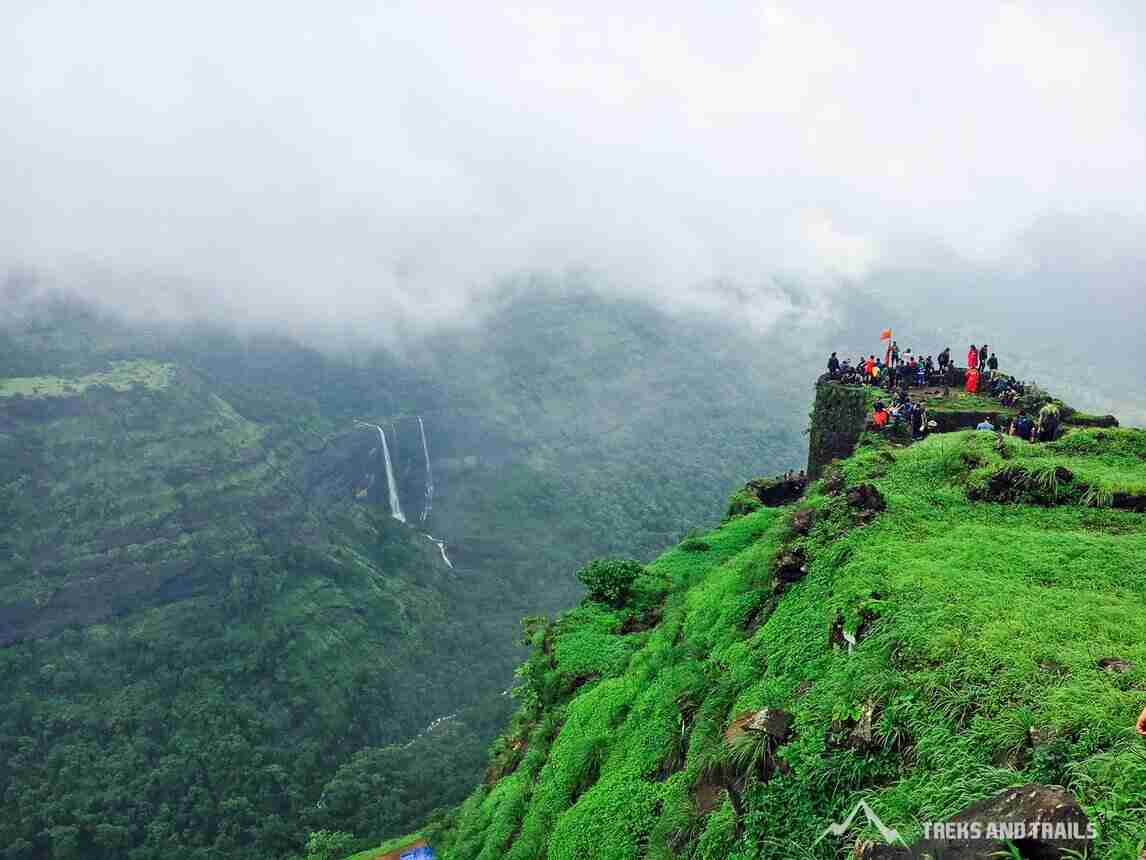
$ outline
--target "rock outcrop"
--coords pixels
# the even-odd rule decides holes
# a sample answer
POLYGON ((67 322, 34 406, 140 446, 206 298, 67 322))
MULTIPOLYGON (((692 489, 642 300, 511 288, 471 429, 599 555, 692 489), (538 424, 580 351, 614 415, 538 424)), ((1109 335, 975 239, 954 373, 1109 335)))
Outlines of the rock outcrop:
POLYGON ((911 848, 868 843, 857 846, 855 857, 859 860, 893 860, 930 857, 934 860, 993 860, 1000 857, 1009 857, 1007 842, 1012 843, 1021 857, 1030 860, 1058 860, 1076 856, 1085 856, 1094 833, 1087 816, 1074 796, 1059 786, 1028 784, 1006 790, 995 796, 974 804, 938 826, 920 842, 911 848))
POLYGON ((865 427, 868 412, 866 391, 830 381, 825 377, 817 385, 809 435, 809 454, 807 472, 812 479, 820 477, 825 467, 835 459, 844 459, 851 455, 865 427))

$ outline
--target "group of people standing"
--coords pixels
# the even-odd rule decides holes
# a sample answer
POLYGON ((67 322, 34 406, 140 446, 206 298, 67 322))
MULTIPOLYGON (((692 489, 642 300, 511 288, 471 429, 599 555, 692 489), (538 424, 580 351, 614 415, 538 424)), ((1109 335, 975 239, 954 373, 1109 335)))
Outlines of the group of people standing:
POLYGON ((989 351, 989 347, 985 344, 979 347, 971 343, 967 355, 967 370, 965 374, 964 385, 965 390, 970 393, 977 393, 984 384, 983 376, 987 376, 989 381, 994 382, 998 377, 999 362, 996 355, 989 351))
POLYGON ((990 351, 988 345, 985 344, 978 348, 973 344, 971 344, 967 355, 967 362, 968 369, 976 369, 982 372, 997 372, 999 365, 997 357, 994 353, 990 351))
POLYGON ((928 418, 926 401, 913 402, 906 390, 902 388, 895 396, 889 406, 880 401, 875 401, 872 422, 876 429, 881 429, 901 423, 905 423, 909 429, 913 438, 919 439, 937 428, 937 422, 928 418))
MULTIPOLYGON (((872 354, 866 358, 862 356, 853 364, 846 358, 841 360, 836 352, 832 352, 826 365, 830 378, 850 384, 877 385, 892 391, 905 387, 952 383, 951 372, 955 369, 949 346, 937 355, 918 356, 909 348, 901 351, 897 342, 893 340, 882 358, 872 354)), ((983 384, 982 377, 987 373, 992 381, 998 376, 999 360, 985 343, 981 348, 972 344, 967 354, 968 368, 965 374, 965 386, 968 391, 977 392, 983 384)))
MULTIPOLYGON (((1060 409, 1056 403, 1045 403, 1032 418, 1024 409, 1020 408, 1018 413, 1011 421, 1006 432, 1010 435, 1031 442, 1050 442, 1057 438, 1060 426, 1060 409)), ((998 418, 978 424, 977 429, 1003 432, 1002 428, 997 425, 998 418)))
MULTIPOLYGON (((828 372, 830 377, 849 384, 875 385, 893 389, 904 386, 926 385, 937 371, 936 360, 930 355, 923 358, 917 357, 908 350, 902 355, 896 353, 886 362, 873 354, 866 358, 861 356, 854 365, 847 359, 840 360, 834 351, 828 361, 828 372)), ((938 368, 945 371, 944 357, 941 353, 938 368)))
MULTIPOLYGON (((893 341, 887 352, 888 363, 872 355, 853 366, 833 352, 828 362, 829 377, 850 384, 880 385, 895 393, 889 404, 876 400, 871 424, 878 429, 905 423, 915 439, 921 438, 938 427, 937 422, 929 419, 926 401, 913 402, 907 389, 913 385, 937 384, 951 385, 959 378, 950 356, 950 348, 943 349, 935 360, 929 355, 920 360, 908 349, 901 353, 893 341)), ((1026 392, 1026 386, 1014 377, 1000 373, 998 357, 985 344, 980 347, 972 344, 967 353, 968 367, 963 373, 965 390, 998 399, 1003 406, 1018 407, 1018 414, 1006 425, 996 415, 986 418, 976 426, 978 430, 1001 432, 1032 442, 1054 441, 1060 429, 1060 407, 1053 402, 1045 403, 1029 416, 1020 402, 1026 392)))

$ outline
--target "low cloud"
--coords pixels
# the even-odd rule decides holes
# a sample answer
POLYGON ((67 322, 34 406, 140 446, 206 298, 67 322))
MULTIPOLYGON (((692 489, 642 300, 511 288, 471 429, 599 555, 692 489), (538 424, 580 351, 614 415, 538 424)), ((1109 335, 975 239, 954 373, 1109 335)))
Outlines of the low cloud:
POLYGON ((484 296, 513 276, 589 273, 601 288, 675 307, 748 314, 759 328, 792 308, 781 283, 799 282, 813 297, 892 269, 1086 270, 1141 260, 1146 207, 1143 15, 1116 3, 1076 7, 974 2, 949 6, 831 3, 533 3, 521 6, 420 2, 204 2, 176 6, 131 0, 8 0, 0 11, 0 180, 0 267, 29 272, 131 314, 222 319, 295 331, 321 329, 371 338, 479 317, 484 296))

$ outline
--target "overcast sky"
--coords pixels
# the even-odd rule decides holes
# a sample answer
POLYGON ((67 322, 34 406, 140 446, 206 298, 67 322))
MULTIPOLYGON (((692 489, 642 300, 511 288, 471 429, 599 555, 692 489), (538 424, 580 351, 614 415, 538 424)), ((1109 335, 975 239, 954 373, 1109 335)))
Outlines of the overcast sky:
MULTIPOLYGON (((333 322, 367 330, 456 317, 505 275, 590 269, 616 288, 686 305, 713 302, 715 282, 752 297, 777 277, 796 277, 820 290, 890 268, 1010 271, 1034 267, 1123 267, 1146 247, 1146 59, 1142 3, 926 3, 573 2, 532 4, 260 0, 157 3, 152 0, 3 0, 0 11, 0 267, 27 269, 121 305, 298 325, 333 322)), ((763 296, 748 303, 764 323, 782 304, 763 296)))

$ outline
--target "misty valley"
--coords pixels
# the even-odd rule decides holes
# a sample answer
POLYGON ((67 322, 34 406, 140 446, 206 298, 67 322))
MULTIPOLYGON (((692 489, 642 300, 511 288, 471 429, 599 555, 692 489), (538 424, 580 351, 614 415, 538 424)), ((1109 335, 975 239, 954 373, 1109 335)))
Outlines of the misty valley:
POLYGON ((508 304, 487 341, 433 344, 440 362, 331 358, 280 338, 243 338, 212 330, 141 330, 73 304, 29 304, 25 318, 5 327, 0 464, 4 527, 0 603, 3 673, 5 840, 29 855, 113 857, 175 851, 206 856, 284 856, 300 849, 308 832, 329 829, 375 838, 413 828, 429 811, 461 800, 481 773, 487 746, 509 715, 521 617, 555 611, 577 600, 576 568, 598 554, 621 553, 647 558, 700 523, 716 521, 729 490, 752 474, 799 461, 803 441, 792 401, 766 376, 733 405, 713 409, 704 379, 723 330, 695 328, 687 337, 711 340, 708 354, 677 354, 680 321, 635 304, 617 307, 583 295, 508 304), (668 411, 709 415, 706 426, 665 421, 668 411))

